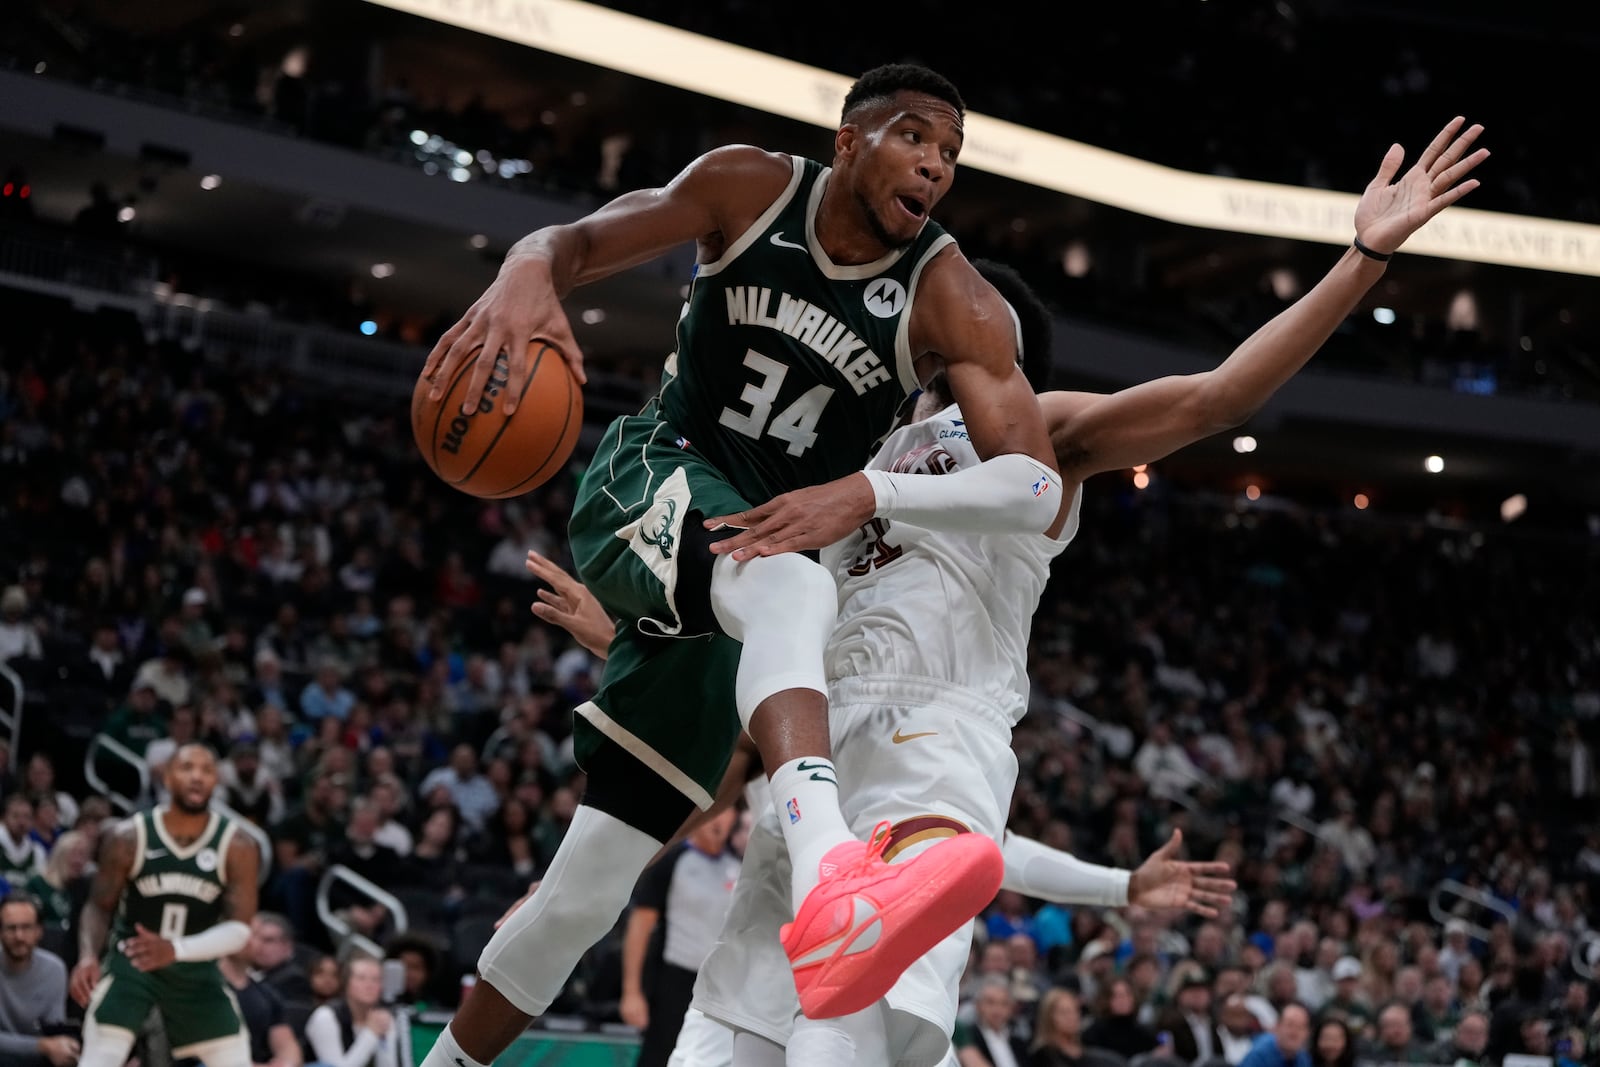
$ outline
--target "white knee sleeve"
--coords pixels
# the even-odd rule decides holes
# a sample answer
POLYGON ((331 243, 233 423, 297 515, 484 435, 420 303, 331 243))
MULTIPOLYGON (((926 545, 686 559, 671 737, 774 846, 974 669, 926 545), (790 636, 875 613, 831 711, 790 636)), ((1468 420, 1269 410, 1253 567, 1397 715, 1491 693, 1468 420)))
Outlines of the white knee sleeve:
POLYGON ((789 689, 808 689, 827 694, 823 652, 837 620, 839 592, 832 576, 822 566, 799 554, 786 553, 737 563, 731 556, 720 556, 714 564, 711 588, 711 603, 718 622, 727 634, 743 643, 736 681, 736 701, 741 722, 747 728, 758 705, 773 694, 789 689))
POLYGON ((135 1041, 135 1036, 132 1032, 119 1028, 102 1027, 95 1023, 91 1017, 86 1017, 83 1024, 83 1037, 79 1067, 123 1067, 130 1055, 135 1041))
POLYGON ((204 1067, 252 1067, 251 1049, 247 1034, 242 1032, 236 1035, 174 1050, 174 1059, 193 1057, 201 1062, 204 1067))
POLYGON ((538 890, 500 927, 483 951, 478 964, 479 975, 519 1010, 533 1017, 544 1013, 559 993, 584 953, 610 931, 627 905, 634 883, 663 843, 611 816, 581 804, 538 890))

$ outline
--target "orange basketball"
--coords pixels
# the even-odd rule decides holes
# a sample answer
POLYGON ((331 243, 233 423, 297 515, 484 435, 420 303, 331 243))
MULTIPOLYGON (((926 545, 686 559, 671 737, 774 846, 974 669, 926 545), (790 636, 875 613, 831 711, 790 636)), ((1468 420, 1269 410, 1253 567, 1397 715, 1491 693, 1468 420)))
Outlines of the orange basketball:
POLYGON ((410 409, 414 436, 422 455, 433 471, 448 484, 478 498, 506 498, 523 494, 546 482, 562 468, 575 446, 582 423, 583 404, 580 387, 556 347, 537 339, 529 344, 530 372, 517 410, 508 417, 503 410, 503 393, 509 378, 509 363, 501 352, 477 410, 465 416, 459 411, 475 362, 470 360, 454 371, 438 403, 427 399, 432 384, 419 376, 410 409))

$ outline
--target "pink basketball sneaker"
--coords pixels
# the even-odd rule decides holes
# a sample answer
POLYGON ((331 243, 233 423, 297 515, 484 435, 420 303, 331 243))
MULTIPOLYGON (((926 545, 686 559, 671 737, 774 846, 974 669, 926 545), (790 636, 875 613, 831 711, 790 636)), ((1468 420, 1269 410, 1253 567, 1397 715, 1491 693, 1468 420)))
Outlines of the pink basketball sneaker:
POLYGON ((1000 848, 987 836, 966 832, 935 845, 905 863, 889 864, 881 858, 891 836, 889 822, 876 825, 869 842, 849 841, 832 848, 819 864, 820 882, 804 899, 794 922, 782 926, 780 939, 793 967, 802 1012, 813 1019, 832 1018, 860 1011, 882 998, 910 964, 975 916, 999 892, 1005 867, 1000 848))

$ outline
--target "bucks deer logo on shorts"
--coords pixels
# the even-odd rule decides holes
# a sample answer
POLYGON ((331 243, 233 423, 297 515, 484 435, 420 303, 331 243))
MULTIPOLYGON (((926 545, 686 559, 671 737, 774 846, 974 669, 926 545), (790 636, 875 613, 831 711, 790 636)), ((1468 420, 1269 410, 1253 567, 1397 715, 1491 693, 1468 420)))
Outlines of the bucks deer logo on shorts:
POLYGON ((615 537, 627 542, 629 550, 646 566, 655 581, 659 581, 669 613, 658 617, 643 617, 638 621, 641 631, 661 636, 678 636, 684 627, 676 605, 679 561, 677 549, 683 535, 683 524, 691 505, 691 498, 685 469, 679 466, 657 484, 653 493, 635 503, 629 510, 642 507, 635 519, 615 531, 615 537))
POLYGON ((652 528, 641 528, 638 536, 641 541, 658 549, 663 558, 670 560, 675 542, 674 523, 678 508, 678 501, 669 497, 664 500, 666 507, 664 513, 659 514, 652 528))

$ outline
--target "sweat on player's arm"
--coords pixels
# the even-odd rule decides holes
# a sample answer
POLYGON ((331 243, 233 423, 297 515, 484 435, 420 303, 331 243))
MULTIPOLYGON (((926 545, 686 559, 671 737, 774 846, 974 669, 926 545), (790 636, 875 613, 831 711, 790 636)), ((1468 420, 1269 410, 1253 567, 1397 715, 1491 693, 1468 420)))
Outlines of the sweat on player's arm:
POLYGON ((529 372, 526 343, 537 337, 550 341, 571 366, 580 383, 586 381, 581 353, 559 302, 576 286, 591 283, 655 258, 690 241, 718 243, 725 234, 740 234, 787 185, 793 171, 788 157, 744 144, 712 150, 694 161, 664 187, 628 192, 574 223, 542 228, 522 238, 508 251, 494 283, 435 344, 421 374, 434 385, 429 399, 437 400, 457 368, 477 358, 463 398, 463 412, 476 409, 500 351, 508 353, 509 377, 504 393, 504 411, 513 412, 529 372))
POLYGON ((997 290, 959 253, 948 249, 933 260, 920 284, 909 333, 919 378, 925 381, 942 370, 974 448, 983 462, 940 478, 872 470, 787 493, 746 511, 707 519, 707 530, 731 525, 744 531, 712 544, 713 553, 741 560, 782 552, 817 550, 837 542, 873 518, 903 521, 928 529, 956 532, 1031 532, 1059 534, 1070 506, 1070 496, 1063 493, 1054 448, 1036 396, 1020 368, 1016 319, 997 290))

